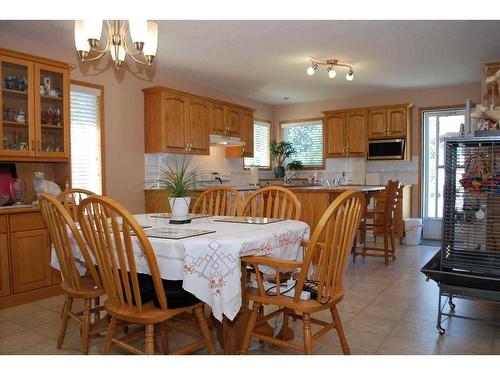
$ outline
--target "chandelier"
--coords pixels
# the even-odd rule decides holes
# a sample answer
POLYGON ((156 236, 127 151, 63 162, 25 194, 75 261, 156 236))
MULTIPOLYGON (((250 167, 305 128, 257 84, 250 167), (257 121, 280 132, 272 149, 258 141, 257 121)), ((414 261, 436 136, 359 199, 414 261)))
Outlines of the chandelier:
POLYGON ((323 60, 311 57, 311 66, 307 68, 306 72, 310 76, 314 75, 318 67, 318 65, 322 65, 327 66, 327 73, 329 78, 331 79, 335 78, 337 74, 333 67, 343 67, 349 69, 345 77, 347 81, 353 81, 354 76, 353 66, 345 63, 340 63, 338 59, 333 59, 323 60))
POLYGON ((120 69, 127 55, 136 62, 144 65, 151 66, 157 51, 158 37, 158 24, 152 21, 138 20, 103 20, 75 20, 75 43, 77 52, 81 61, 92 61, 101 58, 106 52, 110 51, 114 66, 116 70, 120 69), (105 34, 104 43, 101 39, 103 34, 105 34))

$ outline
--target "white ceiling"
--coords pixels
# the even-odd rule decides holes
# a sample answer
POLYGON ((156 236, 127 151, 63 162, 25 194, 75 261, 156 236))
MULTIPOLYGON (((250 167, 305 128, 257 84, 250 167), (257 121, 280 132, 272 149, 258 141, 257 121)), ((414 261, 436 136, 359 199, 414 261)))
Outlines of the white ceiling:
MULTIPOLYGON (((159 21, 159 50, 156 62, 159 71, 166 74, 181 75, 202 85, 270 104, 286 103, 282 97, 290 97, 289 103, 348 97, 395 89, 432 87, 479 82, 481 62, 500 60, 500 21, 159 21), (309 64, 309 56, 337 59, 355 65, 355 80, 349 83, 344 79, 345 71, 338 69, 337 78, 330 80, 321 66, 315 76, 309 77, 304 73, 309 64)), ((9 32, 73 48, 73 23, 69 21, 0 21, 0 31, 9 32)))

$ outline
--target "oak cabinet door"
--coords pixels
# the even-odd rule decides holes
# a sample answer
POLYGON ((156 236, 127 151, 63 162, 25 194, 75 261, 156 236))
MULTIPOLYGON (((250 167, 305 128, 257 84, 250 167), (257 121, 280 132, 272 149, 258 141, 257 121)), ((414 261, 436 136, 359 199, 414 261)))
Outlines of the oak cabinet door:
POLYGON ((357 112, 350 112, 347 117, 346 136, 346 148, 348 156, 366 156, 366 139, 367 117, 367 111, 359 111, 357 112))
POLYGON ((387 110, 387 120, 388 134, 392 137, 406 137, 406 129, 407 125, 406 116, 406 108, 393 108, 387 110))
POLYGON ((246 143, 242 148, 242 156, 247 157, 254 157, 254 120, 253 113, 248 111, 241 111, 242 126, 240 130, 241 140, 246 143))
POLYGON ((213 103, 211 105, 211 113, 210 130, 210 134, 216 134, 221 135, 225 134, 224 113, 224 106, 219 104, 213 103))
POLYGON ((326 116, 324 124, 325 128, 326 150, 326 157, 341 157, 345 156, 345 152, 346 148, 345 143, 345 132, 346 118, 345 114, 334 114, 326 116))
POLYGON ((368 127, 368 137, 373 139, 382 138, 386 136, 387 124, 387 109, 381 109, 379 110, 369 110, 368 127))
POLYGON ((240 137, 240 124, 241 120, 240 115, 240 111, 239 109, 227 106, 224 106, 224 114, 225 124, 227 127, 228 135, 235 137, 240 137))
POLYGON ((188 152, 195 154, 209 154, 209 141, 208 130, 210 119, 210 103, 206 101, 192 98, 189 98, 189 105, 188 124, 186 128, 185 138, 188 145, 188 152))
POLYGON ((0 298, 5 296, 10 295, 10 277, 9 264, 8 247, 8 243, 7 234, 0 234, 0 298))
POLYGON ((52 284, 50 240, 48 231, 45 229, 11 233, 10 238, 12 273, 13 292, 18 293, 49 286, 52 284))
POLYGON ((187 124, 187 114, 188 116, 187 104, 188 98, 180 95, 165 93, 163 95, 162 103, 163 117, 161 126, 163 127, 163 133, 166 138, 166 148, 165 152, 169 151, 174 152, 185 153, 187 150, 187 146, 185 136, 185 131, 187 124))

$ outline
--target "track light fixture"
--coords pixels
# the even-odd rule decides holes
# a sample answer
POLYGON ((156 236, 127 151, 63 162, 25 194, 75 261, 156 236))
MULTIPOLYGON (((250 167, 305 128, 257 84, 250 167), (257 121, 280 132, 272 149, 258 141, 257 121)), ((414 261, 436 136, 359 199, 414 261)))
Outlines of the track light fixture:
POLYGON ((310 77, 314 75, 319 65, 323 65, 327 66, 328 78, 332 79, 336 77, 337 73, 334 69, 334 67, 344 67, 350 69, 346 75, 346 80, 351 82, 354 78, 354 73, 353 68, 350 64, 340 63, 338 59, 334 59, 322 60, 312 57, 311 58, 311 66, 307 68, 307 73, 310 77))

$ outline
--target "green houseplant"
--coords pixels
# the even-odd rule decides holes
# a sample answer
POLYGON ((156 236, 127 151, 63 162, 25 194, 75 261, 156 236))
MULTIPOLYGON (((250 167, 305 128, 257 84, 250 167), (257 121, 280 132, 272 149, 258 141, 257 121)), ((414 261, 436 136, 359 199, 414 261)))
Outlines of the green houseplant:
POLYGON ((293 160, 293 161, 287 164, 287 169, 292 170, 301 170, 305 167, 304 166, 302 162, 303 161, 297 160, 293 160))
POLYGON ((283 162, 289 157, 296 153, 296 151, 292 143, 285 141, 277 142, 273 140, 270 145, 270 152, 277 165, 274 168, 274 172, 275 178, 284 178, 285 174, 285 169, 283 166, 283 162))
POLYGON ((190 167, 190 162, 183 157, 180 161, 176 155, 174 160, 164 157, 159 158, 158 177, 154 181, 154 189, 161 191, 165 191, 169 193, 169 202, 173 219, 178 219, 187 218, 189 211, 189 207, 191 200, 190 193, 196 181, 196 174, 200 171, 200 167, 190 167))

